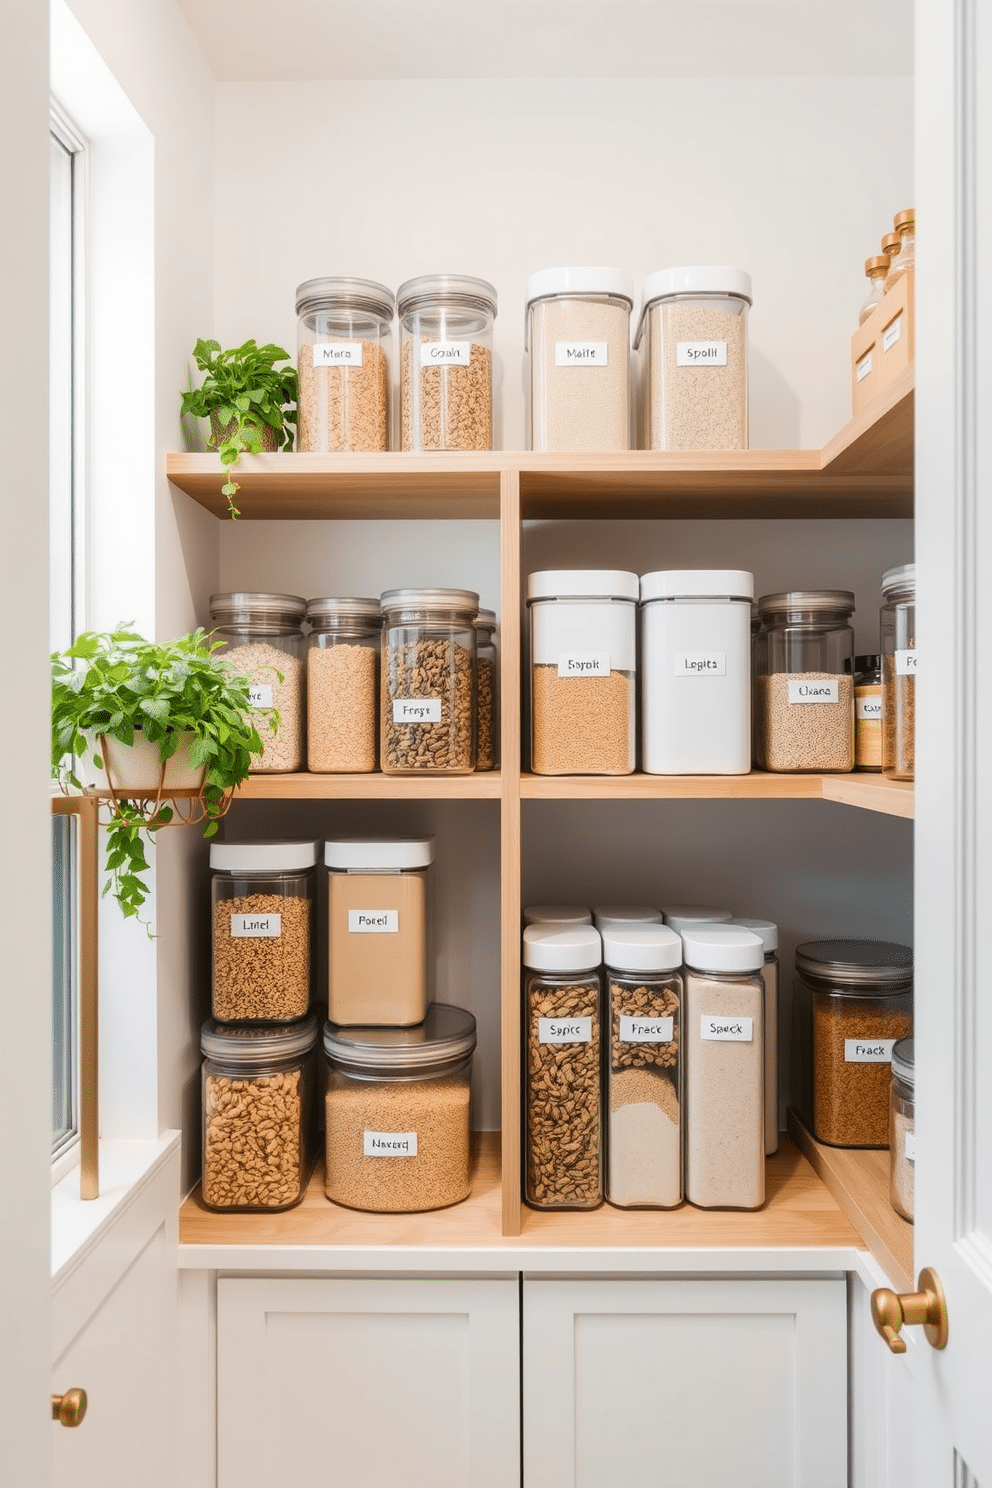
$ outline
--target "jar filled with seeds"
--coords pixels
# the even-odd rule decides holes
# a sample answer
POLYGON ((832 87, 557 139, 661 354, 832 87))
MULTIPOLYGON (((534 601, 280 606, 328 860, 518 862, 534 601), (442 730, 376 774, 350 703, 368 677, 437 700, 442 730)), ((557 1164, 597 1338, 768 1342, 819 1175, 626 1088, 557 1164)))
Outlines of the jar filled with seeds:
POLYGON ((886 275, 889 270, 891 261, 887 253, 869 257, 865 262, 865 274, 869 281, 869 290, 859 315, 859 324, 863 324, 883 298, 886 275))
POLYGON ((235 1024, 289 1022, 305 1017, 310 1007, 315 933, 315 868, 318 844, 310 842, 213 842, 210 847, 212 918, 212 1013, 219 1022, 235 1024))
POLYGON ((550 775, 573 774, 623 775, 633 773, 636 756, 636 609, 640 583, 636 574, 620 571, 568 570, 532 572, 527 579, 527 602, 530 613, 532 670, 531 707, 532 768, 535 773, 550 775))
POLYGON ((497 309, 497 291, 487 281, 464 275, 425 275, 405 282, 397 292, 397 310, 401 327, 401 400, 402 446, 403 451, 490 450, 493 446, 493 386, 492 353, 493 324, 497 309))
POLYGON ((592 925, 578 925, 563 929, 545 924, 526 927, 523 937, 525 1197, 528 1204, 541 1209, 591 1209, 600 1205, 603 1194, 603 1142, 600 1068, 601 1034, 601 935, 592 925))
POLYGON ((915 564, 908 564, 886 571, 882 581, 883 605, 881 609, 882 693, 882 767, 885 775, 893 779, 912 780, 915 774, 915 683, 917 672, 915 609, 915 564))
POLYGON ((381 675, 381 769, 388 774, 468 774, 475 769, 476 643, 475 619, 478 612, 478 595, 470 590, 440 589, 393 589, 380 596, 383 619, 381 675))
POLYGON ((765 1156, 777 1153, 779 1142, 778 1020, 779 1014, 779 983, 778 926, 769 920, 747 917, 736 917, 729 923, 749 929, 762 940, 764 951, 764 964, 761 972, 764 990, 764 1071, 765 1109, 765 1156))
POLYGON ((476 771, 489 771, 495 767, 497 756, 498 724, 497 695, 497 655, 494 637, 497 623, 495 611, 481 608, 475 621, 477 656, 477 728, 476 771))
POLYGON ((467 1198, 471 1185, 471 1065, 477 1036, 474 1015, 450 1004, 433 1003, 421 1025, 409 1029, 341 1028, 328 1021, 324 1029, 327 1076, 325 1103, 326 1149, 325 1194, 336 1204, 371 1212, 415 1212, 443 1208, 467 1198))
POLYGON ((748 448, 748 312, 752 299, 751 277, 745 270, 729 267, 686 266, 654 272, 645 279, 642 311, 633 347, 640 353, 641 444, 644 448, 668 450, 735 450, 748 448))
POLYGON ((311 452, 384 451, 389 448, 390 349, 395 297, 384 285, 358 278, 332 277, 310 279, 299 286, 296 293, 299 400, 298 449, 311 452))
POLYGON ((299 1024, 232 1028, 207 1019, 201 1030, 203 1135, 202 1201, 209 1209, 231 1212, 269 1212, 291 1208, 302 1199, 313 1162, 312 1139, 315 1082, 314 1053, 317 1037, 316 1019, 312 1016, 299 1024))
POLYGON ((366 773, 376 771, 378 746, 378 675, 381 631, 381 612, 378 600, 363 598, 321 598, 308 601, 306 616, 311 629, 307 639, 307 764, 312 773, 366 773))
POLYGON ((853 670, 855 717, 855 770, 877 772, 882 769, 882 680, 881 669, 882 659, 880 654, 864 654, 853 658, 853 670))
POLYGON ((304 640, 302 624, 306 611, 306 600, 297 596, 257 592, 229 592, 210 595, 210 616, 216 622, 215 637, 225 645, 221 654, 233 669, 248 679, 252 709, 250 716, 263 742, 263 755, 253 758, 251 773, 295 772, 304 769, 305 719, 304 640))
POLYGON ((838 590, 807 590, 765 595, 758 602, 763 625, 754 640, 754 695, 756 764, 764 770, 780 772, 847 772, 854 768, 853 630, 850 623, 856 602, 853 592, 838 590))
POLYGON ((679 973, 682 959, 681 938, 666 926, 646 924, 636 929, 608 927, 602 933, 606 991, 605 1013, 610 1041, 605 1065, 607 1121, 605 1198, 619 1208, 671 1208, 682 1201, 682 979, 679 973))
POLYGON ((630 274, 616 268, 576 267, 541 270, 529 276, 526 287, 527 315, 525 342, 529 369, 529 447, 537 451, 626 450, 630 448, 629 350, 633 284, 630 274))
POLYGON ((915 1040, 910 1038, 897 1041, 893 1046, 891 1062, 892 1076, 890 1102, 890 1194, 892 1206, 904 1218, 913 1223, 915 1212, 915 1040))
POLYGON ((566 928, 575 925, 593 925, 592 911, 582 906, 563 904, 544 904, 525 907, 523 911, 524 925, 544 925, 549 927, 566 928))

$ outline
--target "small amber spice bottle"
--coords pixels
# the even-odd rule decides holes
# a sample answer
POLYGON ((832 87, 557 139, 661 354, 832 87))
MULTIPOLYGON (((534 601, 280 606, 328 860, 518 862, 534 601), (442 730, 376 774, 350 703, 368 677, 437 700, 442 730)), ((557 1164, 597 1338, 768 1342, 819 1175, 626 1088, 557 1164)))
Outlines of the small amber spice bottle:
POLYGON ((882 704, 881 659, 878 654, 855 655, 853 669, 855 716, 855 770, 880 772, 882 767, 882 704))

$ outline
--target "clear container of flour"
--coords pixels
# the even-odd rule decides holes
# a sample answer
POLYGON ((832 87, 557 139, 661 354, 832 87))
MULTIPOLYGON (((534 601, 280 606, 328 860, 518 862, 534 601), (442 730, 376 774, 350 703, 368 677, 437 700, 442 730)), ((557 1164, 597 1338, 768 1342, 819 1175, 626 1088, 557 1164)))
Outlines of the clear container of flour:
POLYGON ((890 1196, 892 1205, 898 1213, 912 1223, 915 1213, 915 1042, 913 1038, 898 1040, 892 1047, 891 1063, 892 1075, 890 1099, 890 1196))
POLYGON ((378 676, 381 630, 381 607, 376 599, 327 597, 310 600, 306 608, 310 630, 307 641, 307 768, 314 773, 368 773, 376 770, 378 749, 378 676))
POLYGON ((401 327, 401 443, 403 451, 490 450, 493 446, 493 324, 497 309, 497 290, 485 280, 465 276, 440 274, 422 276, 403 283, 397 293, 397 310, 401 327))
POLYGON ((626 450, 630 448, 629 350, 633 284, 630 274, 617 268, 576 267, 541 270, 529 276, 526 287, 527 316, 525 345, 528 357, 529 395, 529 447, 539 451, 626 450))
POLYGON ((314 842, 259 842, 233 843, 214 841, 210 847, 212 922, 212 1013, 219 1022, 235 1024, 291 1022, 305 1017, 309 1010, 313 979, 315 931, 315 881, 318 844, 314 842))
POLYGON ((527 602, 530 613, 532 671, 531 704, 532 770, 541 775, 579 774, 622 775, 634 772, 636 757, 636 603, 640 587, 637 575, 621 571, 575 570, 533 572, 527 580, 527 602))
POLYGON ((748 313, 752 298, 751 275, 739 268, 710 266, 686 266, 658 271, 646 277, 643 292, 643 307, 634 342, 639 358, 640 442, 643 448, 667 450, 731 450, 748 448, 748 313))
POLYGON ((753 644, 756 765, 766 770, 782 772, 845 772, 854 769, 854 689, 853 680, 854 634, 850 623, 856 602, 853 592, 837 590, 807 590, 764 595, 758 603, 762 624, 753 644))
POLYGON ((915 564, 908 564, 886 571, 882 581, 883 603, 880 616, 882 662, 882 767, 885 775, 893 779, 913 780, 915 772, 915 685, 917 673, 915 602, 916 592, 915 564))
POLYGON ((299 400, 298 449, 311 452, 384 451, 389 449, 390 359, 395 300, 391 291, 379 283, 358 278, 331 277, 310 279, 299 286, 296 294, 299 400))
POLYGON ((494 770, 497 758, 498 724, 497 651, 495 641, 497 618, 494 610, 480 609, 475 621, 476 637, 477 704, 476 709, 476 771, 494 770))
POLYGON ((778 1019, 779 1015, 779 989, 778 926, 769 920, 745 917, 739 917, 728 923, 749 929, 762 940, 764 951, 762 974, 764 989, 764 1078, 765 1100, 765 1151, 768 1156, 776 1153, 779 1145, 778 1019))
POLYGON ((306 600, 298 596, 261 592, 229 592, 210 595, 210 616, 216 623, 214 635, 224 645, 223 658, 249 681, 252 706, 251 718, 263 742, 262 756, 253 756, 252 773, 296 772, 304 769, 305 743, 305 684, 303 620, 306 612, 306 600))
POLYGON ((605 1193, 609 1202, 620 1208, 670 1208, 682 1202, 682 979, 679 973, 683 953, 679 935, 662 925, 645 925, 633 930, 609 926, 602 932, 605 987, 605 1012, 609 1041, 605 1064, 605 1100, 607 1128, 605 1193))
POLYGON ((476 656, 478 595, 470 590, 440 589, 393 589, 380 596, 383 619, 381 677, 381 769, 389 774, 468 774, 475 769, 476 656))

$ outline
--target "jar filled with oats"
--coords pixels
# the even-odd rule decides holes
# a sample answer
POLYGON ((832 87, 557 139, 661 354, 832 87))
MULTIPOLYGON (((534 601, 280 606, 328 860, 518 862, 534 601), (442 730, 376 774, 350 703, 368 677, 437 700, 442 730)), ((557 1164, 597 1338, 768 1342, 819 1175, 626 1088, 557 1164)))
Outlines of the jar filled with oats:
POLYGON ((440 588, 390 590, 380 596, 383 619, 381 665, 381 768, 385 774, 471 774, 475 767, 476 652, 478 595, 472 591, 440 588))
POLYGON ((309 1010, 313 979, 315 928, 315 869, 318 845, 314 842, 214 842, 210 846, 212 921, 212 1013, 219 1022, 236 1024, 289 1022, 305 1017, 309 1010))
POLYGON ((528 276, 526 288, 527 313, 525 346, 528 360, 529 448, 540 451, 614 451, 630 449, 629 367, 630 357, 630 316, 633 303, 633 280, 625 270, 606 267, 565 267, 540 270, 528 276))
POLYGON ((917 672, 915 605, 916 589, 915 564, 907 564, 886 571, 882 580, 883 605, 881 609, 882 691, 882 767, 885 775, 893 779, 912 780, 915 774, 915 687, 917 672))
POLYGON ((221 654, 233 669, 248 679, 252 706, 250 716, 263 742, 263 754, 253 758, 252 773, 301 771, 304 767, 305 718, 304 641, 302 624, 306 611, 306 600, 298 596, 261 592, 229 592, 210 595, 210 616, 217 624, 213 635, 225 646, 221 654))
POLYGON ((328 597, 309 600, 306 615, 311 630, 307 638, 307 765, 312 773, 367 773, 377 770, 378 674, 382 613, 377 599, 328 597))
POLYGON ((497 653, 495 639, 497 620, 494 610, 480 609, 475 622, 477 654, 477 734, 476 767, 477 771, 489 771, 495 767, 498 751, 498 724, 497 653))
POLYGON ((397 293, 397 307, 401 328, 401 444, 403 451, 486 450, 493 449, 493 380, 492 357, 493 324, 497 309, 497 291, 487 281, 467 276, 439 274, 422 276, 403 283, 397 293))
POLYGON ((394 307, 393 292, 373 281, 347 277, 312 278, 299 286, 296 293, 299 401, 298 422, 298 449, 309 452, 384 451, 389 448, 390 353, 394 307))
POLYGON ((851 622, 856 600, 852 591, 808 590, 765 595, 758 601, 762 625, 753 642, 755 764, 764 770, 782 772, 847 772, 854 768, 854 695, 853 674, 854 638, 851 622))

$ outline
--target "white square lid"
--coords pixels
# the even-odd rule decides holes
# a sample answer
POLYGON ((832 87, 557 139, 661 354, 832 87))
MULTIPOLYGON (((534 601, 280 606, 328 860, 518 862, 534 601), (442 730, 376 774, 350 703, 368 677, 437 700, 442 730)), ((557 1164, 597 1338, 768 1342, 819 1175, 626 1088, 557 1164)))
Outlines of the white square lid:
POLYGON ((213 842, 210 847, 209 860, 210 868, 232 872, 287 872, 307 870, 317 864, 319 844, 315 841, 277 842, 253 841, 240 843, 224 842, 213 842))

